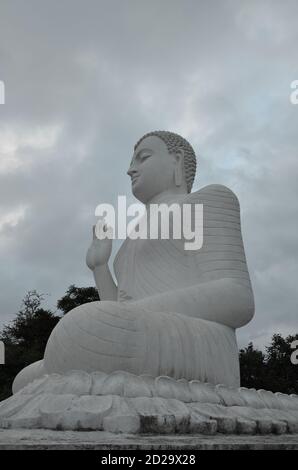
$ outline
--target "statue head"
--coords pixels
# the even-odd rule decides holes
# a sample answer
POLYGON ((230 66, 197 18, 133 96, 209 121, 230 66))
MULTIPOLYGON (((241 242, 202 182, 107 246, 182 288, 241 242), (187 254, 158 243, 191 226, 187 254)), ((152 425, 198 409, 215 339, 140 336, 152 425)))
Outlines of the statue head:
POLYGON ((144 135, 135 145, 133 157, 128 172, 127 172, 132 181, 132 191, 136 198, 145 203, 157 195, 167 190, 175 192, 186 193, 191 191, 196 171, 196 157, 193 149, 189 143, 182 137, 177 134, 166 131, 155 131, 144 135))

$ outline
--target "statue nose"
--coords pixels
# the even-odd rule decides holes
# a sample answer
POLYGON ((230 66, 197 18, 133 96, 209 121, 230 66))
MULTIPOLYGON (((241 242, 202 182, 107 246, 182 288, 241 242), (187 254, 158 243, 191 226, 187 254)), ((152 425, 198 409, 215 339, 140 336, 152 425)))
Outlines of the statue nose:
POLYGON ((135 174, 137 173, 136 169, 135 169, 132 167, 130 167, 127 172, 127 174, 131 177, 135 174))

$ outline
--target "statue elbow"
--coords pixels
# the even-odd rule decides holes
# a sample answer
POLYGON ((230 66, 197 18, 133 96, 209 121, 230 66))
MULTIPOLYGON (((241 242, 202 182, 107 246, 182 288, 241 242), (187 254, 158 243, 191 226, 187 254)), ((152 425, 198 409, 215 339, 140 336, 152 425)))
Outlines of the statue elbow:
POLYGON ((233 327, 238 328, 242 327, 249 323, 252 319, 254 315, 255 311, 255 306, 253 293, 251 289, 243 289, 240 293, 239 291, 237 297, 236 295, 237 300, 235 304, 234 315, 233 327))
POLYGON ((249 323, 252 319, 255 311, 254 306, 248 306, 248 307, 244 309, 239 311, 239 316, 237 320, 237 324, 235 327, 235 328, 239 328, 244 326, 249 323))
POLYGON ((243 285, 233 279, 226 279, 221 281, 222 290, 221 301, 221 305, 224 306, 224 315, 222 316, 224 324, 235 329, 242 327, 249 323, 254 316, 255 308, 253 292, 251 288, 243 285))

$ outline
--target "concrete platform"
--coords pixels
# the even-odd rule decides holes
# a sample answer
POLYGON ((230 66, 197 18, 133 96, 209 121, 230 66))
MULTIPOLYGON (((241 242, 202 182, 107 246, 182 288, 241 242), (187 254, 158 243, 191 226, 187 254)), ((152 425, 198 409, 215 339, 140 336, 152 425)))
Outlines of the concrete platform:
POLYGON ((0 432, 0 450, 58 450, 78 450, 82 449, 99 450, 129 450, 133 449, 152 450, 262 450, 298 450, 298 435, 289 434, 279 435, 267 435, 263 436, 259 435, 252 436, 230 435, 218 434, 214 436, 198 435, 151 435, 115 434, 102 431, 56 431, 40 429, 29 430, 25 429, 2 429, 0 432))

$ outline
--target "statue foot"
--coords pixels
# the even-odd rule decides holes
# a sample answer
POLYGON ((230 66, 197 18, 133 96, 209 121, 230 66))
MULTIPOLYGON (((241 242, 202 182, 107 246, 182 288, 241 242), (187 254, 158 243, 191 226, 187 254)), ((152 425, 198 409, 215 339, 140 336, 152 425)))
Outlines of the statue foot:
POLYGON ((44 368, 44 365, 43 360, 40 360, 31 364, 20 371, 15 378, 12 387, 13 394, 14 394, 27 385, 36 379, 40 378, 41 377, 46 374, 46 372, 44 368))

